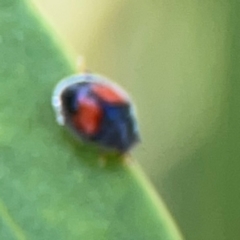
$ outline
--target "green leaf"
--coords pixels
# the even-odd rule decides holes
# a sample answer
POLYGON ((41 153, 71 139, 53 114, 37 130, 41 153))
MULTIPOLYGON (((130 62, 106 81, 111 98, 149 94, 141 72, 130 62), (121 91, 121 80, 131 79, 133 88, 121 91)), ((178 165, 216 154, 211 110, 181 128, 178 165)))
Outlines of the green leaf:
POLYGON ((45 27, 39 21, 27 4, 19 0, 0 0, 0 110, 0 239, 89 239, 125 239, 162 239, 167 240, 182 239, 165 207, 135 162, 125 166, 115 155, 110 159, 106 167, 99 167, 99 159, 101 155, 98 149, 79 143, 66 132, 56 124, 54 115, 50 105, 52 89, 59 79, 74 72, 66 57, 60 50, 59 44, 50 37, 45 27))

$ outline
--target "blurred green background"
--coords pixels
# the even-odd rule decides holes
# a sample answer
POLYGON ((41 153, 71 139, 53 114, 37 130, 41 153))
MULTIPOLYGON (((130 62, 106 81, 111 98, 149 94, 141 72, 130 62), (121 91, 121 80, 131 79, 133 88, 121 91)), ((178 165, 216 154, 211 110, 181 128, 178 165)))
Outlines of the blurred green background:
POLYGON ((240 195, 240 125, 239 98, 240 84, 240 2, 236 0, 225 1, 221 0, 113 0, 34 0, 61 42, 64 43, 72 61, 79 55, 84 55, 89 68, 117 81, 129 91, 137 106, 143 142, 133 152, 134 157, 139 161, 165 201, 176 220, 186 239, 205 240, 240 239, 240 213, 239 209, 240 195))

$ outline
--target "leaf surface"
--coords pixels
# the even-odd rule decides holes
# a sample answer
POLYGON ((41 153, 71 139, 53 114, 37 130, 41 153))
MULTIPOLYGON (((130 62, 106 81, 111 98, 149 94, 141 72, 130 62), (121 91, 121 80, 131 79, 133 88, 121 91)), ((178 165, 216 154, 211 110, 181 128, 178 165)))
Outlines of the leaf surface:
POLYGON ((61 52, 60 47, 28 6, 28 2, 16 0, 0 0, 0 125, 0 239, 89 239, 125 239, 162 239, 166 240, 181 239, 177 229, 161 201, 143 175, 136 163, 125 165, 121 163, 117 157, 113 157, 106 167, 102 168, 99 165, 100 152, 95 148, 81 144, 56 124, 55 117, 50 104, 52 90, 59 79, 74 72, 65 55, 61 52))

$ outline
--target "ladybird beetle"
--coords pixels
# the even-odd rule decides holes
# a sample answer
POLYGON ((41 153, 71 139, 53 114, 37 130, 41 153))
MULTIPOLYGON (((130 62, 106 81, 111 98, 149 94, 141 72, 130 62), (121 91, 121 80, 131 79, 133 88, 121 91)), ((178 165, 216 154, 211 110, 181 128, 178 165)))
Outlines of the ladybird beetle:
POLYGON ((127 93, 116 84, 102 76, 95 74, 85 72, 80 74, 71 76, 64 79, 58 83, 54 90, 52 100, 52 105, 56 113, 57 122, 61 125, 64 125, 73 133, 82 140, 96 144, 107 150, 114 150, 120 153, 127 153, 139 140, 139 134, 136 120, 134 107, 127 93))

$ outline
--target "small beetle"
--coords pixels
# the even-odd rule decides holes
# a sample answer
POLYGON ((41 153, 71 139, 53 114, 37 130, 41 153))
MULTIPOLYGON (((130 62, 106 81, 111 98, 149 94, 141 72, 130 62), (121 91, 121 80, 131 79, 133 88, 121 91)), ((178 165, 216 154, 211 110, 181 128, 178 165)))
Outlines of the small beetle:
POLYGON ((122 154, 128 152, 135 144, 139 142, 139 133, 134 108, 130 99, 126 92, 117 85, 104 77, 99 75, 85 72, 68 77, 58 83, 54 90, 52 98, 52 105, 56 113, 57 122, 61 125, 64 125, 73 133, 82 140, 96 144, 107 150, 114 150, 122 154))

